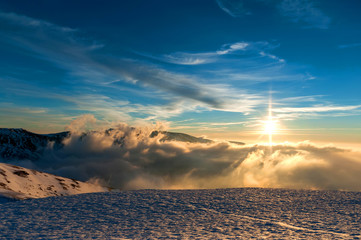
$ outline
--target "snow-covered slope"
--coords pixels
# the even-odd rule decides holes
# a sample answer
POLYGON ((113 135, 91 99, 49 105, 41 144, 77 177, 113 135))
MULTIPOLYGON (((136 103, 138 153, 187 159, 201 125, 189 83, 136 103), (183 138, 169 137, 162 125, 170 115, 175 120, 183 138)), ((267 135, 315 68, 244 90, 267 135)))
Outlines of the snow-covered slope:
POLYGON ((63 196, 85 193, 109 191, 106 188, 93 184, 83 182, 37 171, 24 168, 18 166, 0 163, 0 198, 2 197, 18 199, 39 198, 53 196, 63 196))
POLYGON ((360 239, 361 219, 361 192, 315 191, 248 188, 250 189, 185 190, 176 191, 156 190, 128 191, 120 192, 84 194, 66 197, 56 197, 4 203, 0 204, 0 239, 288 239, 360 239))

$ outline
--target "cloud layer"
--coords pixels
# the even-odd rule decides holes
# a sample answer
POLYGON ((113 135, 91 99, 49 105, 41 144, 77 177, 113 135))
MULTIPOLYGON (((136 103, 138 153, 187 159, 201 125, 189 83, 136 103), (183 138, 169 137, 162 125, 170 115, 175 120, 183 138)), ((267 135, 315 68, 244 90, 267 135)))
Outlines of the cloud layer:
POLYGON ((241 187, 270 187, 318 189, 335 189, 361 191, 361 184, 359 180, 359 174, 361 170, 361 153, 329 146, 319 146, 306 142, 295 144, 281 144, 273 146, 272 151, 266 145, 241 146, 226 142, 217 142, 210 144, 175 142, 160 142, 161 134, 156 138, 148 137, 155 126, 134 128, 124 124, 120 124, 111 130, 92 131, 85 134, 78 132, 82 124, 92 123, 92 117, 89 123, 85 117, 74 123, 68 129, 75 129, 70 138, 64 140, 64 148, 56 150, 49 146, 42 159, 34 162, 28 161, 14 163, 56 174, 81 180, 98 179, 104 184, 112 187, 124 189, 141 189, 148 188, 171 189, 241 187))

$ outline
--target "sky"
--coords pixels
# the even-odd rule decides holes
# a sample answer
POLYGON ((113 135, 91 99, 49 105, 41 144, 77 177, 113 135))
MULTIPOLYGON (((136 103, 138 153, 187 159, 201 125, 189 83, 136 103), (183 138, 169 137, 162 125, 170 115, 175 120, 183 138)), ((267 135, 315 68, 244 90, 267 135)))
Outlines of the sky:
POLYGON ((238 140, 253 143, 269 141, 264 129, 271 109, 274 142, 301 141, 327 142, 360 145, 361 138, 361 2, 357 0, 338 1, 334 0, 177 0, 91 1, 41 0, 27 1, 10 0, 0 2, 0 112, 0 127, 23 128, 40 133, 64 131, 71 122, 84 116, 92 116, 97 126, 113 125, 122 122, 132 125, 161 124, 171 131, 180 132, 217 139, 238 140))

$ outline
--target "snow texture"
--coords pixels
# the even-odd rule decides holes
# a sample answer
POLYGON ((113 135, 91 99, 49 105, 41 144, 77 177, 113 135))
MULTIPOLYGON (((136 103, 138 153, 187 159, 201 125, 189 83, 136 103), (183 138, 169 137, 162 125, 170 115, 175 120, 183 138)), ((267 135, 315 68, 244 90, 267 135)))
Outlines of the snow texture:
POLYGON ((0 238, 5 239, 137 239, 271 239, 360 239, 361 217, 361 192, 355 192, 270 189, 248 188, 234 189, 202 190, 146 190, 84 194, 65 197, 53 197, 1 203, 0 222, 0 238))
POLYGON ((17 166, 3 163, 0 163, 0 203, 6 201, 11 201, 7 198, 21 199, 34 198, 39 198, 53 196, 63 196, 83 193, 100 192, 109 191, 105 188, 94 184, 87 183, 50 174, 17 166))

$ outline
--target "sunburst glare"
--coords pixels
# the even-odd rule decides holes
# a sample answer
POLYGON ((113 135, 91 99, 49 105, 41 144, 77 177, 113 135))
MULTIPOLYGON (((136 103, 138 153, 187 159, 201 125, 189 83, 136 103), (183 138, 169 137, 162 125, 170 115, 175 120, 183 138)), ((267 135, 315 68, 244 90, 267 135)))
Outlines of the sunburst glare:
POLYGON ((278 120, 276 120, 273 116, 272 103, 271 96, 270 98, 268 108, 268 113, 267 120, 263 121, 263 134, 267 134, 268 136, 268 141, 270 146, 272 146, 273 142, 273 135, 276 134, 277 134, 279 128, 278 125, 278 120))

